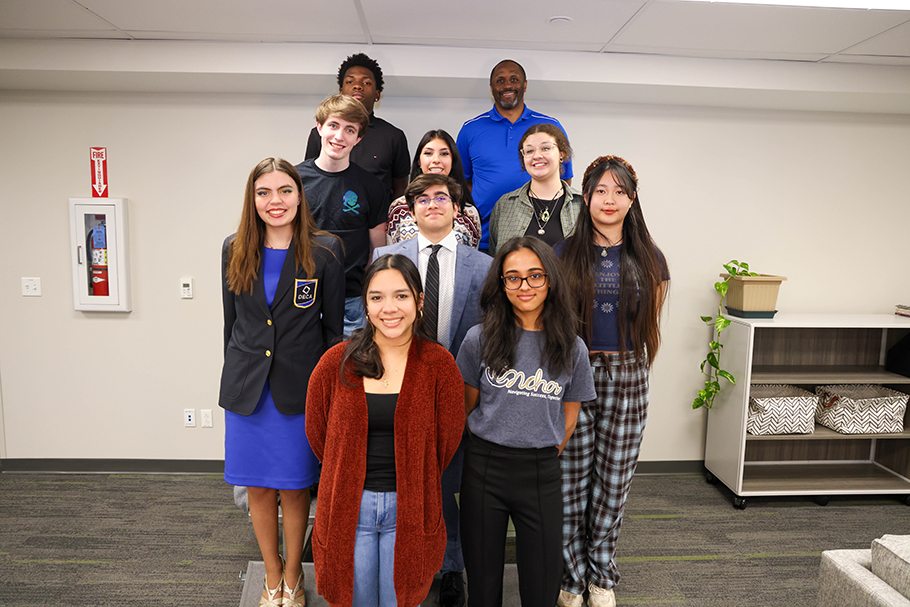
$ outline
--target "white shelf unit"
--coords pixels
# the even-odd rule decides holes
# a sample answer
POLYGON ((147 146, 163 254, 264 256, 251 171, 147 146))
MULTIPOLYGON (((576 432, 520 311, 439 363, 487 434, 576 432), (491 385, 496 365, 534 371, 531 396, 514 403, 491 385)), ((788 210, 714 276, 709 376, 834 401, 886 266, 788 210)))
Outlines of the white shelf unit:
POLYGON ((813 392, 817 384, 881 384, 906 393, 910 391, 910 378, 884 370, 886 353, 891 346, 910 333, 910 318, 887 314, 859 315, 778 314, 774 319, 731 319, 732 323, 723 333, 721 367, 731 372, 737 380, 736 386, 725 384, 708 415, 705 462, 709 480, 718 479, 734 493, 734 504, 744 509, 746 496, 814 495, 823 504, 829 495, 874 494, 906 495, 905 501, 910 505, 910 406, 904 421, 904 432, 892 434, 844 435, 817 425, 813 434, 754 436, 746 433, 750 385, 755 384, 793 384, 813 392))

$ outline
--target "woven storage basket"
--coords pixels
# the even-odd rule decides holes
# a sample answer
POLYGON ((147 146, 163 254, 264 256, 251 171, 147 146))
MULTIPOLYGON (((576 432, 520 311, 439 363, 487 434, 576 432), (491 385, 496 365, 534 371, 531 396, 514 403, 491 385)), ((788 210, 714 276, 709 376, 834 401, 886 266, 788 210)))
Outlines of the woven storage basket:
POLYGON ((814 432, 814 419, 819 397, 805 390, 789 385, 771 385, 757 384, 750 387, 749 409, 747 424, 747 433, 754 435, 805 434, 814 432))
POLYGON ((820 398, 815 417, 817 422, 840 433, 849 434, 894 433, 903 431, 903 422, 909 395, 880 386, 872 385, 829 385, 815 387, 820 398))

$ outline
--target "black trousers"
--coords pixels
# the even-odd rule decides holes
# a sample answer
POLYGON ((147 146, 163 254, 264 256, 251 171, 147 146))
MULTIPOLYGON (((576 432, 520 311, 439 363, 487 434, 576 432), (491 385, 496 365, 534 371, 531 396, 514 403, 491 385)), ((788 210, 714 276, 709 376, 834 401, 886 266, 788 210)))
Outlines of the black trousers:
POLYGON ((523 607, 553 607, 558 597, 563 570, 561 474, 557 448, 530 449, 506 447, 469 435, 466 440, 460 500, 462 544, 467 575, 469 607, 501 607, 502 599, 505 546, 508 522, 510 515, 516 531, 516 555, 521 603, 523 607))

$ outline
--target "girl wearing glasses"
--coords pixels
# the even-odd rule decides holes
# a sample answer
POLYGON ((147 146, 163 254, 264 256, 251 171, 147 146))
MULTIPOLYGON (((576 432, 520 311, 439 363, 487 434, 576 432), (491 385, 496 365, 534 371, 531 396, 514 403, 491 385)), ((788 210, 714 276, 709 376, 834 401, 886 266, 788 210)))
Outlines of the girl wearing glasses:
POLYGON ((593 380, 584 342, 576 336, 577 323, 558 259, 550 246, 537 238, 518 237, 508 241, 497 251, 481 292, 482 323, 469 330, 456 358, 465 383, 465 405, 470 436, 466 440, 460 504, 463 548, 471 605, 501 605, 506 532, 509 518, 514 522, 521 603, 524 607, 552 607, 557 599, 562 573, 562 504, 559 456, 573 430, 580 402, 594 398, 593 380))
POLYGON ((494 254, 501 244, 512 237, 525 235, 539 238, 553 247, 573 232, 579 210, 582 206, 582 195, 559 176, 563 162, 571 157, 572 151, 566 136, 560 128, 555 125, 546 123, 532 126, 523 135, 519 144, 519 161, 523 170, 530 175, 531 181, 520 188, 501 197, 493 209, 489 224, 490 253, 494 254))
MULTIPOLYGON (((481 236, 481 219, 470 195, 470 189, 466 184, 463 167, 455 141, 444 129, 427 131, 419 143, 413 161, 410 176, 411 181, 422 174, 443 174, 452 177, 461 187, 463 194, 455 215, 454 231, 458 242, 477 249, 481 236)), ((416 237, 418 232, 416 221, 410 211, 404 195, 391 203, 388 216, 387 231, 388 244, 393 244, 416 237)))
POLYGON ((637 461, 648 408, 648 372, 660 345, 659 320, 669 278, 666 261, 650 235, 642 213, 636 173, 630 164, 617 156, 603 156, 594 161, 585 172, 583 181, 584 205, 579 214, 576 232, 557 248, 582 322, 580 333, 587 343, 596 384, 597 399, 582 403, 576 429, 562 454, 566 570, 558 603, 561 607, 580 607, 584 603, 583 591, 589 589, 588 607, 614 607, 613 588, 620 579, 614 556, 623 511, 637 461))

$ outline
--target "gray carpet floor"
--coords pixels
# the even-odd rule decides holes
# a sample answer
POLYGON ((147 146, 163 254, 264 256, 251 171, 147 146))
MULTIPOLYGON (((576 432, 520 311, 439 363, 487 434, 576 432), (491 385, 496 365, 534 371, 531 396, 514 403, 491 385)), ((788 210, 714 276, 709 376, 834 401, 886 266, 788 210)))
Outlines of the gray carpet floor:
MULTIPOLYGON (((0 474, 0 607, 25 606, 239 606, 248 562, 261 560, 248 517, 233 505, 232 488, 216 476, 158 475, 0 474)), ((647 605, 716 607, 753 606, 814 607, 821 550, 865 548, 881 534, 910 534, 910 508, 894 498, 833 498, 826 507, 802 498, 751 498, 746 511, 733 508, 726 488, 707 484, 701 476, 639 475, 633 482, 617 555, 623 578, 616 592, 618 605, 647 605)))

